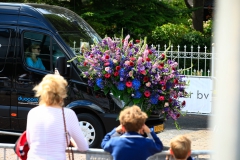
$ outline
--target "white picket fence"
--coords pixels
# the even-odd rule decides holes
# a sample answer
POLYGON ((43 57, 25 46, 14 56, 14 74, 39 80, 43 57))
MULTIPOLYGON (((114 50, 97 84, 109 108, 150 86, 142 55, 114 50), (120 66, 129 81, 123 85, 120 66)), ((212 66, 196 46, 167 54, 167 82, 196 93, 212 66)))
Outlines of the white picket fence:
MULTIPOLYGON (((206 46, 202 47, 204 48, 204 52, 200 52, 201 47, 199 45, 197 48, 198 51, 196 52, 192 51, 194 50, 193 46, 191 46, 191 50, 189 53, 187 50, 187 46, 180 47, 179 45, 175 47, 172 44, 167 52, 166 50, 170 46, 164 45, 162 49, 160 46, 161 45, 157 45, 155 46, 158 52, 158 54, 160 54, 166 51, 167 57, 172 60, 174 59, 179 64, 178 66, 179 68, 177 69, 182 69, 184 75, 194 76, 209 77, 213 75, 213 66, 214 64, 212 60, 213 58, 214 47, 212 47, 212 53, 207 53, 207 48, 206 46), (193 63, 193 67, 192 65, 193 63)), ((151 46, 154 47, 154 45, 151 46)))

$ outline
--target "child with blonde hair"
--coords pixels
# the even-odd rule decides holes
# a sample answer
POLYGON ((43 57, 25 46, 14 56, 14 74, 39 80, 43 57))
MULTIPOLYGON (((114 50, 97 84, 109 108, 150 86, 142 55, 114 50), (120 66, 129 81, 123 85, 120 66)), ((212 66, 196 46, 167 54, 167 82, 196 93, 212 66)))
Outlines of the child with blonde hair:
MULTIPOLYGON (((192 160, 191 155, 190 157, 191 153, 191 143, 190 138, 189 140, 186 136, 182 135, 180 135, 175 137, 171 140, 170 145, 170 153, 173 157, 176 160, 192 160)), ((166 160, 170 159, 169 158, 167 155, 166 160)))
POLYGON ((141 111, 141 109, 135 105, 131 107, 127 107, 121 111, 119 118, 120 124, 117 128, 114 128, 111 132, 107 133, 102 141, 101 146, 105 151, 110 152, 114 160, 146 160, 150 156, 154 154, 162 151, 163 147, 162 143, 155 133, 148 128, 145 124, 146 120, 148 117, 146 113, 141 111), (143 134, 147 134, 147 138, 143 136, 143 134))

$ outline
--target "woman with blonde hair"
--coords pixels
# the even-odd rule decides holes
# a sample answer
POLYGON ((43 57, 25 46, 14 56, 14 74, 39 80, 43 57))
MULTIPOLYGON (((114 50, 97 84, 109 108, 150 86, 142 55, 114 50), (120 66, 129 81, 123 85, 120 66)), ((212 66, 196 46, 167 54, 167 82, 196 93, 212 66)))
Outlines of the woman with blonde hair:
POLYGON ((63 108, 64 100, 67 96, 67 82, 62 76, 54 74, 47 74, 43 79, 40 84, 34 87, 35 95, 37 97, 39 97, 39 106, 34 108, 29 111, 27 119, 27 139, 30 149, 28 153, 28 160, 44 160, 48 159, 55 160, 65 160, 66 156, 65 151, 67 146, 70 142, 71 137, 74 141, 74 146, 80 151, 85 151, 89 149, 88 144, 84 136, 78 123, 77 117, 74 111, 67 108, 63 108), (67 137, 65 133, 64 120, 65 116, 65 124, 68 135, 67 137))

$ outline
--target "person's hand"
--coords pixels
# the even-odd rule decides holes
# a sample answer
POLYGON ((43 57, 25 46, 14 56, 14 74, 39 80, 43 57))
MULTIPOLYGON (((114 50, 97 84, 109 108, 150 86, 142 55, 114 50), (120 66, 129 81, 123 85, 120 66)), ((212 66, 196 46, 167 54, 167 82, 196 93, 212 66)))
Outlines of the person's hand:
POLYGON ((69 147, 77 147, 76 143, 72 137, 71 136, 70 141, 69 147))
POLYGON ((151 132, 151 131, 147 125, 146 127, 145 123, 140 130, 139 133, 143 135, 145 132, 146 134, 151 132))
POLYGON ((120 125, 116 128, 116 132, 121 133, 125 133, 125 130, 123 126, 121 125, 120 125))

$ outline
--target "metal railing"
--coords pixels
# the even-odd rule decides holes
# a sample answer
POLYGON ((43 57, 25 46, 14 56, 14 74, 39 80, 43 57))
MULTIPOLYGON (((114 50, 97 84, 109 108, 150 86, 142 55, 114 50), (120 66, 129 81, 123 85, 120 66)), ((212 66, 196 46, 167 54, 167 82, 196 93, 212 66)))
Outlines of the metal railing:
MULTIPOLYGON (((113 160, 112 156, 107 152, 101 149, 97 149, 91 148, 87 151, 82 152, 77 150, 75 149, 77 148, 73 148, 74 156, 76 160, 113 160)), ((0 149, 3 149, 3 160, 12 159, 14 159, 15 156, 17 160, 18 160, 18 157, 15 155, 13 153, 14 144, 0 143, 0 149), (9 151, 11 152, 10 157, 7 155, 7 151, 9 151)), ((201 156, 204 156, 204 159, 210 159, 211 151, 207 150, 197 150, 199 151, 193 150, 191 154, 192 158, 193 156, 195 160, 199 160, 200 157, 202 160, 201 156)), ((163 151, 161 152, 156 154, 148 158, 147 160, 162 160, 167 155, 169 155, 169 151, 163 151)), ((0 155, 2 155, 1 152, 0 155)))
MULTIPOLYGON (((76 160, 113 160, 112 156, 107 152, 103 151, 105 150, 99 149, 91 148, 87 151, 82 152, 77 150, 76 148, 73 148, 74 156, 76 160)), ((14 157, 18 160, 18 157, 14 154, 14 150, 13 149, 15 144, 1 143, 0 142, 0 155, 2 155, 4 156, 2 157, 0 156, 0 159, 6 160, 9 159, 9 155, 11 156, 11 159, 14 159, 14 157), (7 153, 9 150, 9 154, 8 156, 7 153), (1 154, 1 152, 3 152, 3 154, 1 154), (3 151, 1 151, 2 149, 3 151)), ((201 156, 208 157, 205 159, 210 159, 211 151, 207 150, 193 150, 191 154, 195 159, 196 160, 198 160, 201 156)), ((166 155, 169 155, 169 151, 163 151, 161 152, 156 154, 148 158, 148 160, 159 160, 163 159, 166 155)), ((0 131, 0 135, 2 134, 6 135, 15 136, 19 136, 22 134, 20 133, 8 132, 4 131, 0 131)))
MULTIPOLYGON (((160 45, 157 45, 155 46, 157 50, 159 55, 164 52, 166 51, 166 55, 169 59, 173 60, 174 59, 177 63, 178 61, 178 69, 186 69, 188 70, 184 70, 183 74, 185 75, 194 76, 201 76, 208 77, 213 75, 213 57, 214 47, 212 47, 212 53, 207 53, 207 49, 206 45, 204 48, 204 52, 201 52, 200 49, 201 49, 199 45, 197 48, 197 52, 195 52, 193 47, 192 45, 190 51, 187 51, 187 49, 186 44, 184 47, 183 45, 183 50, 181 50, 179 45, 174 47, 175 46, 171 45, 169 50, 167 51, 165 50, 169 47, 166 45, 165 44, 163 48, 160 47, 160 45), (193 65, 192 67, 190 66, 193 65)), ((152 47, 154 46, 153 44, 152 47)))

